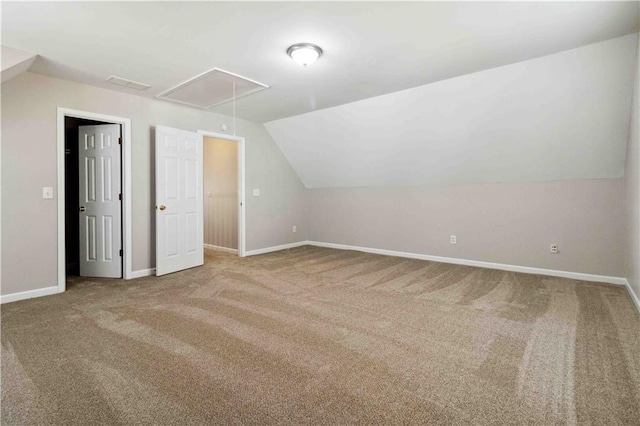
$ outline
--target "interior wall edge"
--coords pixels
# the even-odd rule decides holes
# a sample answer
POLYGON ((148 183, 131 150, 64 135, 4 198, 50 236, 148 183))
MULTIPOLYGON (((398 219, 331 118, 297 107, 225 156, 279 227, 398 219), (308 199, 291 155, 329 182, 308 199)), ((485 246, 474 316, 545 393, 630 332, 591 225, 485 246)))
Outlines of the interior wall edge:
POLYGON ((638 312, 639 314, 640 312, 640 299, 635 293, 628 280, 628 279, 624 278, 625 283, 625 287, 627 290, 632 301, 638 312))
POLYGON ((628 288, 637 303, 640 293, 640 42, 636 48, 635 57, 634 82, 632 101, 630 107, 630 118, 628 124, 628 129, 625 164, 624 191, 625 233, 625 273, 628 283, 628 288))

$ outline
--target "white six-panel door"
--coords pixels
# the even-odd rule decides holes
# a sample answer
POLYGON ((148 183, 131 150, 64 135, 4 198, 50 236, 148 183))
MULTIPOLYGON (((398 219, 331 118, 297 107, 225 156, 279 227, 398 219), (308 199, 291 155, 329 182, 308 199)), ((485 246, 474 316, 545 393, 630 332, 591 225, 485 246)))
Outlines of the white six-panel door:
POLYGON ((79 164, 80 180, 79 184, 80 218, 80 276, 122 278, 122 265, 121 250, 122 246, 121 213, 121 161, 119 140, 120 136, 120 125, 111 124, 107 125, 85 126, 79 127, 79 164))
POLYGON ((203 235, 203 144, 202 137, 196 133, 157 125, 155 135, 156 165, 156 275, 162 275, 204 264, 203 235))

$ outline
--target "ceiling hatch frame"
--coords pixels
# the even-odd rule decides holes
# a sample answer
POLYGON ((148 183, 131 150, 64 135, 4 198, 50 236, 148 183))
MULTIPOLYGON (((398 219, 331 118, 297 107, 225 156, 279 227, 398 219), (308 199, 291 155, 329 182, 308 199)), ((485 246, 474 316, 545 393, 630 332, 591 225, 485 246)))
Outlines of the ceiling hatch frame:
POLYGON ((215 73, 223 73, 230 81, 237 80, 247 83, 255 87, 235 94, 235 100, 270 88, 270 86, 237 74, 215 67, 214 67, 171 88, 157 95, 156 98, 168 101, 187 105, 201 109, 210 109, 217 106, 234 100, 234 95, 228 98, 208 105, 204 105, 176 99, 168 97, 180 90, 191 86, 215 73))

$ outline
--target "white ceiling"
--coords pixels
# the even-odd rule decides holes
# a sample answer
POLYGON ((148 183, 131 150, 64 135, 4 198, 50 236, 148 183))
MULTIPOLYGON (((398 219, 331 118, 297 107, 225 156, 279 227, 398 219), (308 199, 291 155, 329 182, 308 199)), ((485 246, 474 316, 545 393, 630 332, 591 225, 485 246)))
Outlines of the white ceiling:
POLYGON ((617 178, 623 177, 636 58, 637 35, 633 34, 551 55, 326 109, 266 123, 267 129, 306 186, 311 188, 368 186, 372 187, 464 183, 540 181, 572 179, 617 178))
MULTIPOLYGON (((2 2, 2 44, 41 55, 32 66, 31 71, 149 97, 156 95, 211 68, 217 67, 267 84, 272 88, 237 101, 237 112, 240 117, 259 122, 265 122, 330 107, 541 56, 636 32, 638 27, 638 2, 590 2, 482 3, 478 2, 418 3, 383 2, 293 3, 148 2, 126 3, 65 2, 25 3, 2 2), (325 53, 317 63, 305 69, 291 61, 284 53, 288 46, 298 42, 311 42, 321 46, 325 53), (110 74, 149 84, 151 89, 141 92, 103 82, 110 74)), ((212 109, 223 114, 231 114, 231 106, 227 104, 212 109)))
POLYGON ((37 57, 33 54, 5 46, 0 46, 1 66, 1 78, 2 82, 7 81, 28 70, 36 58, 37 57))

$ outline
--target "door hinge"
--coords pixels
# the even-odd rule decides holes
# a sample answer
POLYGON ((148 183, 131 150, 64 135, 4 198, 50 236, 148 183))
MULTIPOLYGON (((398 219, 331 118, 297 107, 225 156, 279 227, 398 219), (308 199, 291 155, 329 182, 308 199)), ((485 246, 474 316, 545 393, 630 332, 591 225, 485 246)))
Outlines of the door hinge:
POLYGON ((119 200, 122 201, 122 193, 119 193, 119 200))
POLYGON ((122 145, 122 137, 119 137, 118 143, 120 144, 118 145, 122 145))
POLYGON ((124 256, 123 255, 123 250, 121 249, 120 248, 119 253, 120 257, 124 256))

